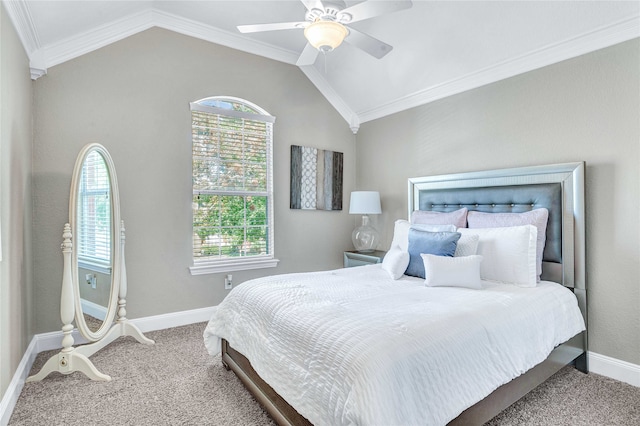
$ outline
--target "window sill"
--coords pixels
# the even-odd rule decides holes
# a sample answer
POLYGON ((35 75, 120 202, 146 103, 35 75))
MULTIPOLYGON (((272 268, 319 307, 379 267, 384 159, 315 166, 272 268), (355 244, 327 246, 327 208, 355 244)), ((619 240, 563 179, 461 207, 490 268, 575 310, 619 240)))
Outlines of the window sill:
POLYGON ((111 274, 112 267, 108 264, 101 264, 88 260, 78 259, 78 267, 84 269, 94 272, 105 274, 111 274))
POLYGON ((245 270, 258 269, 276 267, 279 261, 278 259, 243 259, 241 260, 224 260, 208 262, 203 262, 190 267, 189 268, 191 275, 199 275, 208 274, 229 272, 245 270))

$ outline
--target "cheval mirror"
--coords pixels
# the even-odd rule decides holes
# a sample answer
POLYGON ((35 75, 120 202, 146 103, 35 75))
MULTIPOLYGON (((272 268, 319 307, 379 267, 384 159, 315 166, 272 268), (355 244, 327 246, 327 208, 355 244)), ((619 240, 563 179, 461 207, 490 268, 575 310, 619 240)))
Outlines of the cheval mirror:
POLYGON ((92 143, 85 146, 78 155, 72 178, 69 207, 69 223, 64 225, 62 249, 63 255, 63 274, 61 298, 61 317, 63 324, 62 350, 48 360, 38 373, 29 377, 26 381, 39 381, 55 370, 66 375, 78 370, 93 380, 110 381, 111 377, 98 371, 89 358, 93 354, 121 336, 131 336, 141 343, 154 344, 153 340, 146 338, 139 329, 126 319, 126 301, 127 283, 124 256, 125 234, 124 222, 120 218, 119 194, 114 164, 108 151, 100 144, 92 143), (74 347, 73 328, 74 319, 80 334, 90 343, 74 347))

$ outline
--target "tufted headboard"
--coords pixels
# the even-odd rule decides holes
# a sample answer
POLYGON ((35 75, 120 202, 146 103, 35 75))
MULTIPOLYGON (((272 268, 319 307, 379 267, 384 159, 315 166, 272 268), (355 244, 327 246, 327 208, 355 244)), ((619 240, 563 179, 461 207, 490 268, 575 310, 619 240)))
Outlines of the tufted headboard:
POLYGON ((413 210, 426 210, 446 212, 465 207, 470 210, 486 212, 522 212, 544 207, 549 210, 544 254, 542 279, 560 283, 575 290, 584 291, 586 287, 585 276, 585 228, 584 205, 584 162, 550 165, 423 177, 409 179, 409 219, 413 210))

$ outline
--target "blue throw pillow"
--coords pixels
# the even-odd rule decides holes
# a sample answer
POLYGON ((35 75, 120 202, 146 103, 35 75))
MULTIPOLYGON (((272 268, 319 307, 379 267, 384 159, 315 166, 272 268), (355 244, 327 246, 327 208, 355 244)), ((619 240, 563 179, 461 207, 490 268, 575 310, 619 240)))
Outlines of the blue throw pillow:
POLYGON ((453 257, 456 249, 457 243, 462 234, 455 232, 434 232, 422 231, 412 228, 409 230, 408 245, 408 250, 410 257, 410 261, 405 273, 407 275, 425 278, 425 274, 424 263, 421 254, 429 254, 441 256, 453 257))

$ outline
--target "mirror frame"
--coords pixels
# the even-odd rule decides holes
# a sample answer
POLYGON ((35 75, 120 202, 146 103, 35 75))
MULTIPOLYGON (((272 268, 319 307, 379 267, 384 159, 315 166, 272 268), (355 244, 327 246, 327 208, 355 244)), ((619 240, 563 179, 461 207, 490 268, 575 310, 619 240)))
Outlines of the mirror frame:
POLYGON ((112 158, 104 146, 98 143, 88 143, 80 152, 77 157, 72 177, 71 190, 69 201, 69 220, 75 248, 75 238, 78 234, 77 205, 83 165, 88 155, 94 151, 99 153, 104 160, 110 182, 111 212, 111 252, 112 256, 111 263, 111 288, 108 307, 106 316, 101 325, 96 331, 92 331, 88 326, 84 318, 81 304, 80 291, 79 287, 81 282, 78 273, 78 251, 73 249, 71 262, 72 274, 72 283, 75 302, 75 320, 76 326, 82 335, 90 342, 96 342, 105 336, 113 324, 118 307, 118 298, 121 280, 121 259, 122 255, 121 224, 119 194, 115 168, 112 158))

